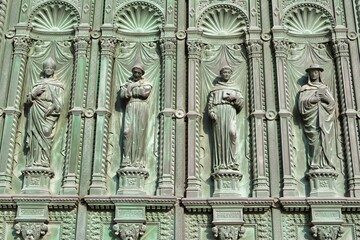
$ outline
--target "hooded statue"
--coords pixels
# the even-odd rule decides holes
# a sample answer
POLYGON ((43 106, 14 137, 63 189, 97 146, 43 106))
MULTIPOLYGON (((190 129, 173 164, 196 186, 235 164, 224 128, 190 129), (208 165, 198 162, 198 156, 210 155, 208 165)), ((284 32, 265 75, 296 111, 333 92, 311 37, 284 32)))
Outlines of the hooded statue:
POLYGON ((321 80, 320 73, 324 70, 317 64, 312 64, 306 71, 308 74, 308 83, 301 87, 299 98, 299 111, 304 124, 304 130, 307 140, 309 148, 307 153, 309 164, 311 169, 335 169, 333 163, 333 159, 336 155, 335 119, 336 115, 335 101, 328 87, 321 80))

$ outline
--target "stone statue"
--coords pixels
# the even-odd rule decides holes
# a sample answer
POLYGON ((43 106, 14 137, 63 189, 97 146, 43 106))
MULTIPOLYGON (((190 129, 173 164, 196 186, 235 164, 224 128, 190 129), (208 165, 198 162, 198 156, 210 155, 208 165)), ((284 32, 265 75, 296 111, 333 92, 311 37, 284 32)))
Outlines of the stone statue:
POLYGON ((31 104, 29 114, 29 121, 27 135, 27 142, 29 147, 29 151, 27 165, 29 167, 35 166, 48 167, 50 165, 52 141, 55 133, 56 126, 63 103, 64 85, 53 76, 56 69, 56 63, 52 58, 48 58, 43 64, 43 68, 42 77, 36 82, 28 96, 28 102, 31 104))
POLYGON ((335 101, 327 86, 321 81, 320 74, 323 70, 318 64, 313 64, 305 70, 308 74, 308 83, 301 87, 299 98, 299 111, 302 117, 304 124, 304 130, 309 147, 308 155, 308 159, 311 169, 335 169, 332 159, 336 156, 335 117, 335 101))
POLYGON ((235 159, 236 153, 236 143, 237 135, 236 116, 242 109, 244 102, 243 96, 233 81, 231 81, 232 70, 228 65, 220 69, 220 78, 212 89, 209 94, 208 113, 213 122, 214 144, 214 170, 227 169, 238 170, 238 164, 235 159))
POLYGON ((152 90, 152 86, 143 76, 145 72, 142 65, 135 65, 132 69, 132 75, 126 83, 120 87, 120 97, 126 101, 126 107, 124 125, 124 143, 122 167, 130 166, 133 167, 145 167, 144 154, 144 150, 146 141, 146 132, 148 119, 147 100, 152 90))

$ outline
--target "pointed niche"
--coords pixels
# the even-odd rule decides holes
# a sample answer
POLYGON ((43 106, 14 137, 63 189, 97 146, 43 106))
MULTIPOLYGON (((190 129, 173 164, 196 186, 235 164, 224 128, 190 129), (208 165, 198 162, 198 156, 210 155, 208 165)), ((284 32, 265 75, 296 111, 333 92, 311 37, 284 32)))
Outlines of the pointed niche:
POLYGON ((197 22, 197 27, 203 31, 203 36, 209 38, 235 38, 239 37, 245 33, 248 27, 248 22, 245 13, 236 7, 235 6, 222 4, 223 5, 217 5, 206 9, 200 16, 197 22))
POLYGON ((77 26, 80 21, 80 16, 76 9, 71 4, 63 2, 55 1, 57 2, 48 2, 37 7, 32 13, 29 19, 29 23, 32 28, 32 32, 40 34, 62 35, 67 34, 72 34, 75 30, 75 26, 77 26))

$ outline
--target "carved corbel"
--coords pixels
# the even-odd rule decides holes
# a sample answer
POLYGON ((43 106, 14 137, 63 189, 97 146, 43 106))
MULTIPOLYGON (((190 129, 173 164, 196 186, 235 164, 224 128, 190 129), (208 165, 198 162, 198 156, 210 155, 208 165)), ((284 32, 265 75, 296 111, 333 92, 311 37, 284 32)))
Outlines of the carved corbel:
POLYGON ((340 239, 342 236, 344 232, 343 228, 342 226, 324 225, 315 225, 311 227, 312 236, 316 239, 321 240, 333 240, 340 239))
POLYGON ((113 228, 114 232, 118 239, 123 240, 128 240, 130 239, 135 240, 139 240, 144 234, 146 230, 146 225, 142 224, 124 224, 118 223, 113 226, 113 228))
POLYGON ((245 229, 244 226, 240 225, 237 226, 233 225, 220 225, 212 228, 212 233, 213 231, 214 236, 220 240, 238 240, 242 238, 244 233, 245 233, 245 229))
POLYGON ((21 222, 23 223, 18 223, 14 225, 14 227, 16 234, 21 235, 24 240, 38 240, 42 238, 47 232, 48 231, 48 227, 46 224, 42 223, 25 223, 21 222))

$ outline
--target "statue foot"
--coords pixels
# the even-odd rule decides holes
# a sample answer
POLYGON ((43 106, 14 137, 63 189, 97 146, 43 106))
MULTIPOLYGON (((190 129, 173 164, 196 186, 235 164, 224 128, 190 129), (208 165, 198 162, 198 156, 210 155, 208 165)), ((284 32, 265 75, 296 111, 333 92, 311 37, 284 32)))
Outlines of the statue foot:
POLYGON ((317 164, 311 164, 310 168, 313 169, 318 169, 321 167, 317 164))

